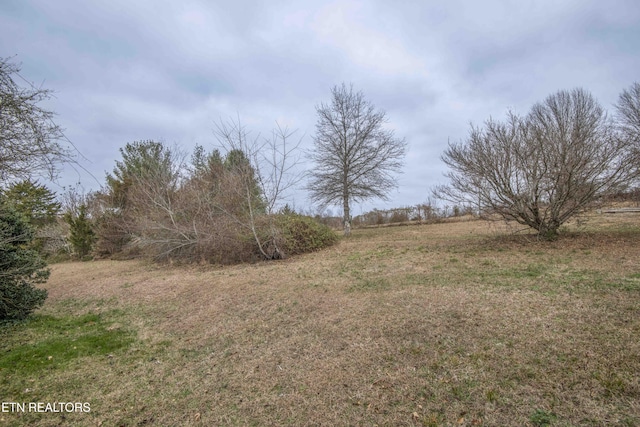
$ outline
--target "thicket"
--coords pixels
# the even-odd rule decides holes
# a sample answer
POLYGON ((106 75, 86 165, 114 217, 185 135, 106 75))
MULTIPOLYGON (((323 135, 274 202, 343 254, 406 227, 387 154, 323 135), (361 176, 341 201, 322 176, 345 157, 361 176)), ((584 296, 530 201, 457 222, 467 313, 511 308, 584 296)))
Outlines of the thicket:
MULTIPOLYGON (((96 237, 95 252, 101 256, 120 257, 145 256, 161 261, 202 262, 225 264, 265 259, 277 259, 319 249, 335 243, 336 237, 333 231, 310 218, 291 213, 285 215, 274 212, 275 202, 273 198, 281 194, 281 177, 278 173, 284 164, 271 163, 268 172, 258 160, 259 150, 253 150, 247 143, 241 127, 219 128, 227 143, 225 153, 217 149, 207 152, 201 146, 196 148, 190 160, 177 148, 154 141, 140 141, 128 144, 121 149, 122 160, 117 162, 113 172, 107 176, 107 185, 94 199, 90 209, 96 237)), ((278 153, 286 153, 282 146, 289 134, 282 131, 278 153)))

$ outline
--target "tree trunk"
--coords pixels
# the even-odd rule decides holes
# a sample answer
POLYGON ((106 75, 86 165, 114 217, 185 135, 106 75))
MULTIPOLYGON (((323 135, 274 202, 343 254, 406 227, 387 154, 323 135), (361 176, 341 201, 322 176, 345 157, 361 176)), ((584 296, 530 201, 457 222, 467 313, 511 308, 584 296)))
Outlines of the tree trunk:
POLYGON ((560 223, 552 221, 548 223, 545 223, 538 227, 538 236, 542 239, 548 241, 552 241, 556 240, 559 236, 559 231, 560 223))
POLYGON ((351 232, 351 223, 350 210, 348 197, 344 197, 343 202, 343 207, 344 213, 343 217, 344 225, 344 236, 346 237, 350 236, 351 232))

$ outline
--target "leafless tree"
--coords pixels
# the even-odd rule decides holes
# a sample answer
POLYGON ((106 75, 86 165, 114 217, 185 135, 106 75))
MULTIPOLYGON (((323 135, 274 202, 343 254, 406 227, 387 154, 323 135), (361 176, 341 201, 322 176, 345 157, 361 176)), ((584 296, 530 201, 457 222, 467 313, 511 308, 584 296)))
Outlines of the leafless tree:
POLYGON ((15 179, 24 179, 39 173, 45 174, 52 179, 56 175, 60 162, 68 162, 73 160, 71 150, 64 146, 62 142, 67 141, 61 128, 53 122, 54 113, 40 106, 41 102, 51 98, 52 94, 50 90, 39 88, 28 82, 19 75, 20 67, 6 58, 0 58, 0 179, 5 182, 15 179), (23 87, 17 83, 18 78, 27 84, 23 87))
POLYGON ((387 193, 398 185, 393 173, 400 172, 406 149, 406 140, 396 138, 393 130, 385 128, 387 114, 381 110, 376 110, 372 103, 366 100, 362 92, 354 92, 353 86, 347 87, 344 83, 331 89, 332 98, 329 104, 321 103, 316 109, 318 116, 314 141, 314 150, 308 157, 315 163, 307 188, 310 192, 312 201, 323 206, 342 203, 345 235, 349 235, 351 217, 350 203, 373 198, 387 199, 387 193))
POLYGON ((541 237, 551 239, 556 237, 560 226, 606 193, 618 191, 627 185, 636 173, 630 164, 631 146, 628 140, 617 137, 615 127, 597 101, 587 92, 581 89, 561 91, 548 97, 544 102, 534 105, 528 114, 522 117, 510 112, 505 122, 490 120, 482 127, 473 127, 467 140, 459 143, 451 143, 441 158, 452 169, 446 174, 451 184, 439 187, 434 191, 440 198, 464 205, 478 206, 484 215, 498 215, 506 220, 512 220, 535 229, 541 237))
POLYGON ((240 225, 249 229, 262 256, 269 260, 286 257, 279 245, 279 232, 273 221, 273 215, 278 204, 286 193, 301 180, 301 174, 295 171, 299 160, 298 153, 301 139, 294 139, 295 132, 276 124, 271 137, 263 139, 259 138, 251 139, 248 132, 238 119, 218 122, 214 131, 215 136, 223 149, 230 153, 234 152, 242 153, 248 161, 235 164, 230 172, 240 180, 240 185, 229 188, 241 191, 240 198, 244 198, 243 205, 247 207, 246 215, 240 216, 228 212, 230 217, 240 225))
POLYGON ((74 186, 64 187, 64 191, 60 197, 63 212, 68 212, 74 216, 78 215, 80 208, 83 205, 89 208, 89 216, 92 216, 93 205, 96 204, 96 192, 92 191, 86 191, 84 187, 79 183, 74 186))
POLYGON ((624 137, 630 139, 635 145, 637 150, 640 151, 640 83, 634 83, 630 88, 626 89, 622 92, 616 105, 618 123, 623 136, 624 137))

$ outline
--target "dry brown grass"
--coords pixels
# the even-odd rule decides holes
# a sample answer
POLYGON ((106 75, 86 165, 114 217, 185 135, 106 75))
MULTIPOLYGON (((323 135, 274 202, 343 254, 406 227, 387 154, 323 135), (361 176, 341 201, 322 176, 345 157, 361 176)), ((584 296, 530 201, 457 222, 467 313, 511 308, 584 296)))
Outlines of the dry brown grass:
MULTIPOLYGON (((503 225, 469 222, 359 230, 333 248, 284 261, 228 267, 160 267, 133 261, 103 261, 55 265, 47 287, 50 296, 42 312, 51 314, 101 312, 117 321, 115 326, 136 332, 138 342, 126 351, 108 357, 83 360, 71 368, 24 379, 41 401, 79 400, 91 402, 91 413, 20 418, 13 414, 0 414, 0 425, 26 420, 39 426, 60 425, 390 425, 463 426, 544 425, 545 417, 557 426, 598 425, 640 426, 640 222, 637 216, 591 216, 581 231, 552 242, 540 242, 529 234, 505 235, 503 225)), ((10 400, 29 401, 28 395, 12 395, 10 400)))

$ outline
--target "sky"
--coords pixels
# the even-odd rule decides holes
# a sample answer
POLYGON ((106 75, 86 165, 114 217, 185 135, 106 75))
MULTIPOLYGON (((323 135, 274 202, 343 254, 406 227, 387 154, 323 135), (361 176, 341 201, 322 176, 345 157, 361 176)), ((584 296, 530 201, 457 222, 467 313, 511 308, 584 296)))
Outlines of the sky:
MULTIPOLYGON (((371 210, 413 205, 426 201, 433 186, 445 183, 446 167, 440 157, 449 142, 465 141, 472 123, 479 126, 489 118, 502 119, 509 110, 525 114, 531 106, 558 91, 581 87, 591 92, 610 112, 621 91, 640 79, 640 4, 637 0, 437 1, 361 1, 151 0, 0 0, 0 56, 22 64, 22 77, 56 93, 45 105, 57 113, 56 121, 80 153, 80 168, 66 165, 59 181, 51 187, 56 191, 79 182, 85 190, 97 190, 120 157, 119 149, 129 142, 154 139, 191 151, 197 143, 211 150, 217 145, 213 132, 216 121, 239 117, 253 137, 269 136, 276 123, 298 132, 302 150, 312 150, 318 104, 330 102, 331 88, 344 82, 364 94, 365 98, 387 114, 387 127, 406 140, 408 148, 403 173, 398 176, 398 189, 391 192, 388 200, 371 200, 355 204, 351 211, 355 215, 371 210)), ((301 210, 312 210, 303 182, 284 200, 301 210)), ((314 167, 303 160, 298 166, 303 171, 314 167)))

